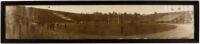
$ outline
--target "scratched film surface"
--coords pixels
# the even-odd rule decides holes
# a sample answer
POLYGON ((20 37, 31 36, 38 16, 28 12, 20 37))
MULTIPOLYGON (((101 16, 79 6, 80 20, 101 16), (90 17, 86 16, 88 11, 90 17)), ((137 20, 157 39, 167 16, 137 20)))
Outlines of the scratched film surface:
POLYGON ((194 37, 194 19, 193 6, 191 5, 20 5, 18 6, 6 6, 6 13, 5 17, 6 21, 6 39, 193 39, 194 37))

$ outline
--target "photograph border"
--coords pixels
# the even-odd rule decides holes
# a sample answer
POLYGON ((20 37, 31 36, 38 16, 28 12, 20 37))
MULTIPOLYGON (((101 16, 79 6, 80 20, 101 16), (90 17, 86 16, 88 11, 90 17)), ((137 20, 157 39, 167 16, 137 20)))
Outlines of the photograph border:
POLYGON ((199 2, 197 1, 2 1, 1 4, 1 42, 4 43, 198 43, 199 41, 199 2), (6 14, 5 10, 5 6, 7 6, 8 5, 193 5, 194 7, 194 24, 195 28, 194 33, 194 39, 72 39, 68 40, 58 39, 6 39, 5 36, 5 14, 6 14))

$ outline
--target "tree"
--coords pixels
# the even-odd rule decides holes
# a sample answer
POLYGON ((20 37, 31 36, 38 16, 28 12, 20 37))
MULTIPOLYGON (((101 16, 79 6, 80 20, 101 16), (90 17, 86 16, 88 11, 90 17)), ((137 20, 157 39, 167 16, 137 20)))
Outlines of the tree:
POLYGON ((92 14, 100 14, 101 15, 103 13, 99 12, 95 12, 92 14))
POLYGON ((159 14, 156 12, 154 12, 154 14, 159 14))
POLYGON ((129 13, 125 12, 122 14, 126 15, 129 13))
POLYGON ((142 15, 140 14, 135 12, 134 15, 138 16, 142 15))
POLYGON ((112 15, 113 13, 113 15, 117 15, 117 12, 113 11, 112 15))

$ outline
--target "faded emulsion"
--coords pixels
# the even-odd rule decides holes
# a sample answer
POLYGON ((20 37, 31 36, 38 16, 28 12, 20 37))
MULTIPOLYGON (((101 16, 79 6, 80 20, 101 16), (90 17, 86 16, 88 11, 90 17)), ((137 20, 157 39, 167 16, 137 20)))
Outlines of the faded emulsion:
POLYGON ((6 6, 6 34, 6 39, 194 39, 194 13, 193 9, 194 9, 192 5, 62 5, 64 6, 58 5, 21 5, 16 6, 6 6))

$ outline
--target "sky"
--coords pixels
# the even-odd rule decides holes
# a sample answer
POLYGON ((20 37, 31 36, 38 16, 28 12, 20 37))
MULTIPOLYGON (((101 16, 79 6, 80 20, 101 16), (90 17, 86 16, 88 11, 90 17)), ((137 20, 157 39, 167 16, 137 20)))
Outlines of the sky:
POLYGON ((123 13, 125 12, 130 13, 132 14, 136 12, 142 14, 153 14, 154 12, 161 13, 171 12, 186 11, 193 11, 193 5, 26 5, 26 7, 31 7, 38 8, 47 9, 59 11, 71 12, 76 13, 88 13, 99 12, 106 13, 111 12, 115 11, 113 12, 123 13))

